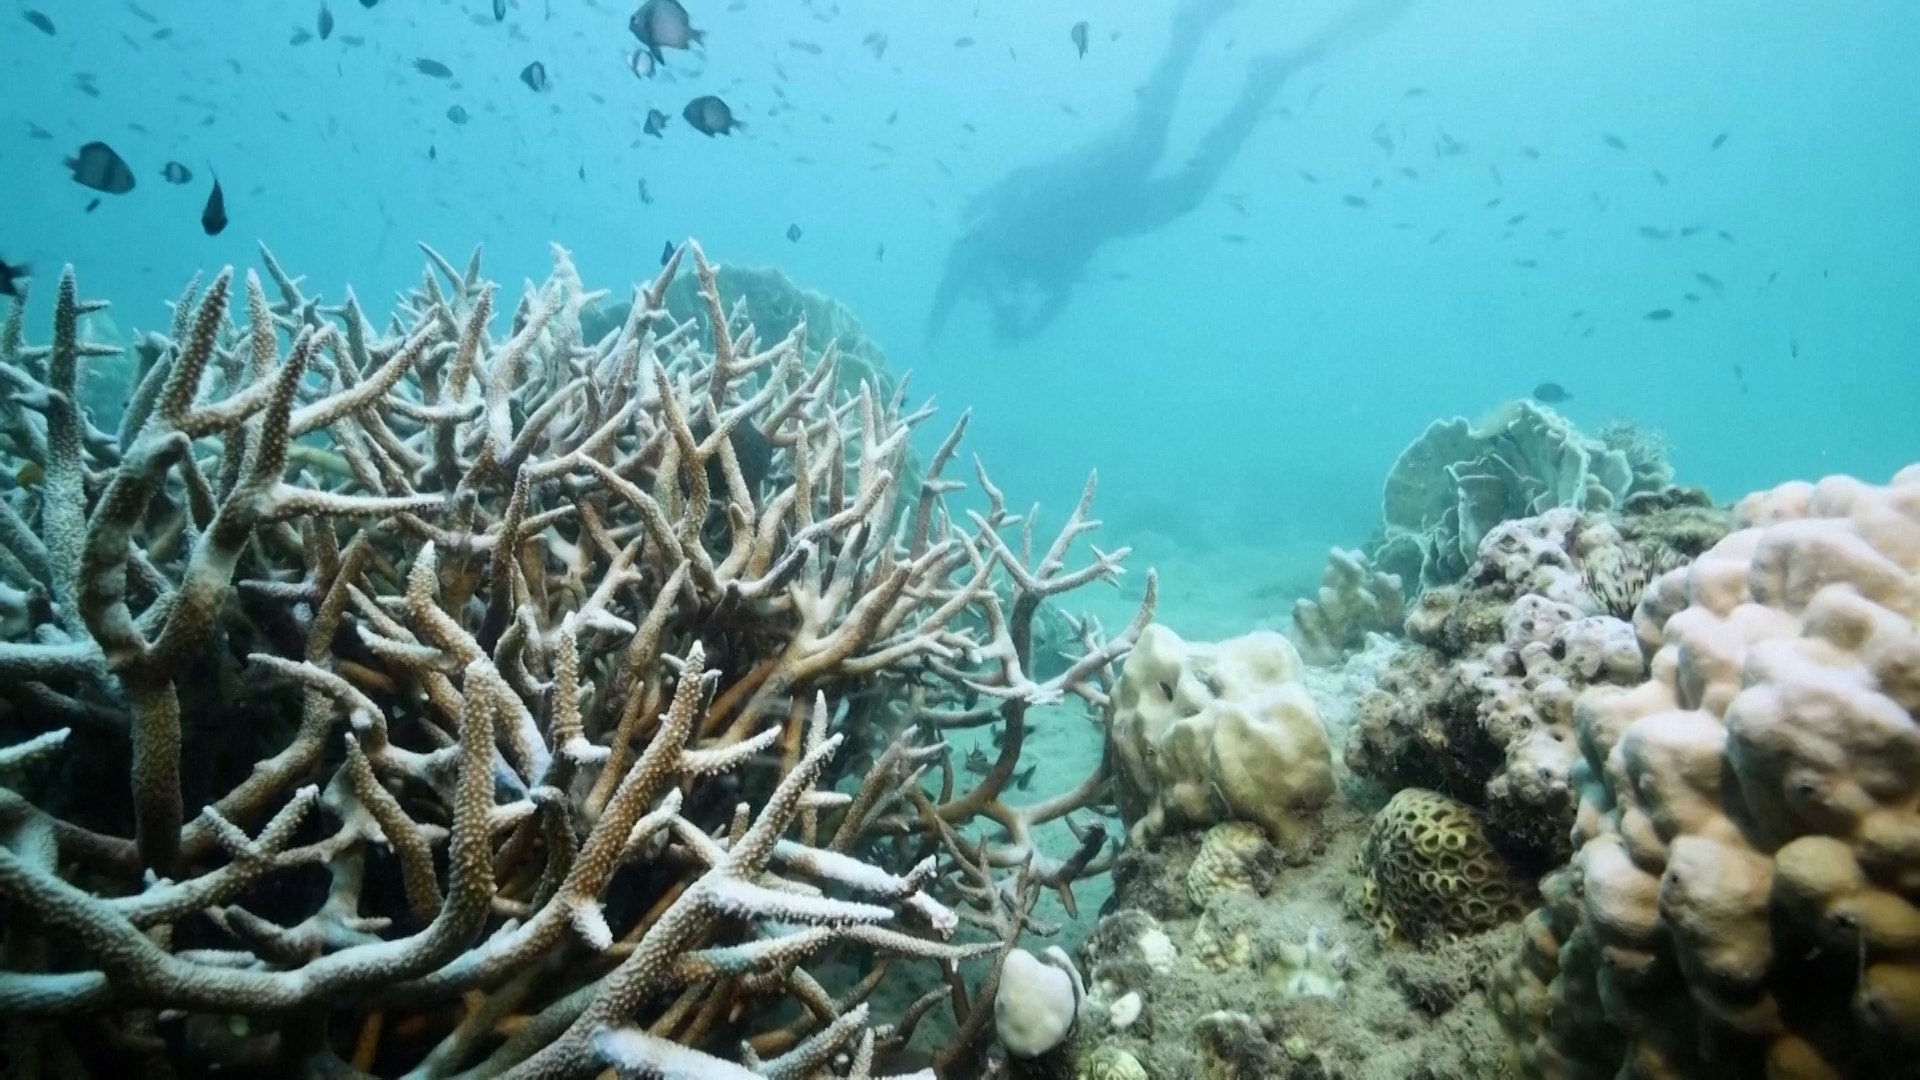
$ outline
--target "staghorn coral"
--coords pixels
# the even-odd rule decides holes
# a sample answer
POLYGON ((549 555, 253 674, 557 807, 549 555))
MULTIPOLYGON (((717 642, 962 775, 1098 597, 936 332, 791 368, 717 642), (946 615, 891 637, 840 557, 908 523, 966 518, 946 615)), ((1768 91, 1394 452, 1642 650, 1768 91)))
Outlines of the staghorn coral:
POLYGON ((1315 598, 1297 600, 1292 613, 1292 637, 1307 662, 1318 665, 1332 665, 1364 645, 1368 632, 1398 633, 1404 620, 1404 598, 1399 577, 1373 568, 1364 553, 1336 548, 1330 553, 1322 584, 1315 598))
POLYGON ((1111 696, 1107 738, 1118 764, 1119 805, 1136 843, 1151 840, 1170 830, 1231 820, 1249 821, 1262 827, 1275 845, 1296 859, 1311 845, 1317 813, 1334 792, 1330 756, 1313 702, 1297 680, 1302 665, 1292 645, 1281 635, 1261 631, 1217 644, 1190 644, 1158 624, 1143 629, 1111 696))
POLYGON ((1030 808, 1005 802, 1031 707, 1075 694, 1103 708, 1108 675, 1151 613, 1112 639, 1081 623, 1087 650, 1047 680, 1030 678, 1033 616, 1048 597, 1119 572, 1123 551, 1068 571, 1066 548, 1087 531, 1091 489, 1042 560, 1030 563, 999 535, 1016 522, 982 471, 988 506, 964 529, 942 504, 964 420, 909 489, 900 480, 909 430, 927 417, 864 384, 840 393, 831 356, 809 367, 796 332, 771 343, 728 318, 712 266, 692 247, 638 291, 625 321, 589 341, 580 314, 597 301, 558 248, 551 278, 516 301, 505 338, 494 336, 495 287, 439 257, 381 330, 354 301, 325 307, 267 256, 276 302, 253 274, 190 286, 147 358, 116 433, 97 429, 75 404, 86 366, 109 352, 77 332, 87 314, 70 270, 60 281, 50 345, 27 345, 23 299, 0 330, 0 453, 45 479, 0 498, 0 579, 19 600, 0 646, 0 991, 10 1076, 230 1071, 578 1077, 612 1066, 637 1074, 810 1075, 843 1058, 858 1077, 886 1068, 932 1009, 951 1001, 956 1030, 931 1056, 940 1076, 978 1075, 1000 970, 1044 888, 1061 892, 1106 863, 1098 825, 1064 861, 1039 850, 1033 830, 1097 799, 1106 776, 1030 808), (976 786, 958 789, 942 729, 997 723, 1001 751, 976 786), (890 968, 928 960, 946 984, 882 1023, 869 1009, 890 968), (710 334, 667 317, 662 297, 690 249, 710 334), (848 951, 874 961, 850 986, 809 975, 808 962, 848 951), (745 469, 737 440, 748 429, 772 448, 764 472, 745 469), (959 836, 976 819, 993 827, 983 840, 959 836))
POLYGON ((1908 467, 1883 488, 1840 476, 1751 495, 1737 510, 1742 526, 1688 566, 1661 577, 1637 611, 1637 630, 1653 659, 1648 680, 1632 688, 1595 688, 1579 699, 1580 795, 1574 859, 1550 884, 1505 975, 1500 999, 1525 1075, 1548 1077, 1869 1077, 1911 1075, 1920 1046, 1920 906, 1920 691, 1920 467, 1908 467))
POLYGON ((1418 945, 1457 939, 1520 917, 1526 911, 1527 887, 1490 842, 1479 814, 1468 806, 1434 792, 1411 788, 1399 792, 1374 818, 1360 860, 1363 911, 1373 920, 1378 933, 1387 940, 1403 939, 1418 945))

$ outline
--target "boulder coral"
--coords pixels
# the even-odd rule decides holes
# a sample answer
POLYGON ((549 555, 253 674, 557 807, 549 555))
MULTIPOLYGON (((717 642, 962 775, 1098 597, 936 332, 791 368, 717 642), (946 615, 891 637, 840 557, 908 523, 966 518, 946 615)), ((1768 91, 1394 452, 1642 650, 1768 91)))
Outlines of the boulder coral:
POLYGON ((1909 467, 1883 487, 1840 476, 1752 495, 1736 509, 1740 527, 1686 568, 1663 575, 1640 605, 1635 622, 1652 674, 1639 686, 1591 688, 1578 701, 1579 795, 1573 864, 1549 883, 1547 906, 1529 919, 1523 947, 1508 968, 1501 997, 1524 1071, 1537 1077, 1727 1077, 1826 1078, 1910 1075, 1920 1050, 1920 591, 1920 467, 1909 467))
POLYGON ((1319 810, 1335 792, 1330 751, 1312 699, 1297 680, 1303 664, 1291 643, 1278 633, 1258 632, 1220 643, 1188 643, 1167 627, 1155 624, 1143 629, 1112 693, 1108 737, 1118 766, 1116 779, 1121 810, 1135 842, 1146 842, 1168 831, 1240 819, 1260 826, 1277 847, 1297 858, 1310 846, 1319 810))

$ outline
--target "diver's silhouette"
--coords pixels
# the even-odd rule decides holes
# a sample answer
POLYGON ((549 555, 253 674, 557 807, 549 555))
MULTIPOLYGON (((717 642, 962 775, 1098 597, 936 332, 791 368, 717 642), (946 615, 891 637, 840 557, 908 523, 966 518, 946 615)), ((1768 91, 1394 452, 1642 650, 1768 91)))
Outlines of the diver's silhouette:
POLYGON ((1157 176, 1179 90, 1194 62, 1205 30, 1235 6, 1238 0, 1187 0, 1175 14, 1170 45, 1141 91, 1133 117, 1117 129, 1063 157, 1018 168, 968 203, 966 230, 949 253, 926 326, 928 339, 938 336, 959 300, 973 295, 990 307, 996 337, 1003 342, 1030 338, 1061 313, 1096 250, 1111 239, 1153 231, 1196 208, 1218 182, 1287 78, 1345 44, 1379 29, 1411 0, 1366 0, 1294 49, 1264 55, 1251 63, 1246 83, 1231 109, 1201 141, 1194 157, 1178 171, 1157 176))

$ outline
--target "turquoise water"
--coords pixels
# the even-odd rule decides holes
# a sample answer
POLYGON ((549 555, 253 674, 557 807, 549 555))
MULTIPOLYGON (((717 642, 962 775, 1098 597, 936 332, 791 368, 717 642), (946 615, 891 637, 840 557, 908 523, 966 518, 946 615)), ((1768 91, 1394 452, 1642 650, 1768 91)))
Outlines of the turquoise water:
MULTIPOLYGON (((1920 7, 1898 1, 1824 4, 1412 2, 1379 32, 1292 76, 1216 185, 1188 215, 1100 249, 1060 317, 1027 341, 997 343, 979 306, 962 306, 931 348, 920 331, 966 202, 1017 166, 1062 157, 1121 122, 1170 39, 1171 6, 866 1, 690 5, 707 44, 644 81, 629 70, 628 9, 608 2, 520 1, 496 24, 485 2, 337 1, 332 39, 288 43, 315 23, 317 3, 145 0, 151 23, 120 2, 35 1, 58 30, 49 38, 12 10, 0 14, 0 53, 11 77, 0 103, 0 257, 51 272, 71 261, 123 330, 165 325, 164 304, 194 271, 254 262, 258 240, 331 299, 351 285, 376 308, 419 273, 418 239, 459 254, 482 242, 496 279, 544 275, 549 241, 572 248, 589 283, 617 288, 653 272, 663 240, 695 236, 720 260, 771 264, 851 305, 920 393, 975 412, 971 444, 1014 497, 1063 504, 1096 465, 1114 523, 1192 516, 1195 538, 1311 546, 1358 542, 1378 522, 1378 485, 1397 451, 1437 415, 1477 415, 1550 379, 1574 393, 1561 409, 1587 427, 1623 415, 1667 431, 1682 478, 1728 497, 1784 478, 1844 471, 1880 479, 1912 456, 1920 329, 1920 78, 1920 7), (108 141, 134 169, 139 186, 92 211, 60 162, 89 140, 108 141), (687 99, 719 93, 746 123, 732 137, 701 138, 679 116, 687 99), (233 225, 212 239, 198 225, 209 175, 224 184, 233 225), (648 107, 673 117, 659 141, 640 132, 648 107), (552 85, 535 94, 517 76, 539 59, 552 85), (411 70, 420 55, 451 67, 450 82, 411 70), (196 172, 184 187, 160 178, 169 159, 196 172), (1079 58, 1068 30, 1084 17, 1091 48, 1079 58), (880 58, 861 39, 885 34, 880 58)), ((1341 3, 1245 4, 1205 31, 1172 120, 1166 162, 1177 167, 1235 98, 1253 56, 1294 43, 1339 15, 1341 3)))

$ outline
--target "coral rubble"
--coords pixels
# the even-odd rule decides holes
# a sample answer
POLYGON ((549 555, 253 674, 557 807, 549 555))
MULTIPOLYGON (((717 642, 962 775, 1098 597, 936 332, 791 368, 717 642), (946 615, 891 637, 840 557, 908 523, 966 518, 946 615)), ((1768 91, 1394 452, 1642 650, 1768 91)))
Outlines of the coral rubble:
POLYGON ((909 431, 928 415, 802 348, 804 328, 770 341, 728 313, 713 268, 692 248, 705 333, 664 306, 684 249, 603 334, 584 335, 581 315, 597 303, 558 248, 551 278, 519 296, 499 337, 496 287, 440 258, 383 324, 353 300, 326 306, 266 257, 276 300, 253 274, 189 288, 146 358, 117 431, 100 431, 78 404, 86 367, 109 352, 77 332, 93 305, 61 278, 49 345, 28 345, 23 299, 0 331, 0 446, 8 471, 41 479, 0 496, 0 997, 8 1075, 314 1074, 592 1076, 609 1067, 640 1075, 865 1075, 923 1064, 945 1077, 982 1074, 997 983, 1043 889, 1061 893, 1105 863, 1103 829, 1088 825, 1066 859, 1042 851, 1034 831, 1100 799, 1106 775, 1030 807, 1008 801, 1030 708, 1072 695, 1104 708, 1109 675, 1151 613, 1112 639, 1077 623, 1085 648, 1050 677, 1032 675, 1034 618, 1045 599, 1120 572, 1121 551, 1069 571, 1067 549, 1090 528, 1085 499, 1050 548, 1031 562, 996 489, 965 527, 944 510, 958 427, 910 485, 902 479, 909 431), (978 781, 959 783, 941 731, 995 723, 1000 749, 978 781), (888 973, 921 960, 943 984, 891 1016, 875 1011, 888 973), (908 1045, 923 1017, 951 1003, 951 1037, 931 1048, 908 1045), (856 979, 819 977, 832 957, 856 957, 856 979))

